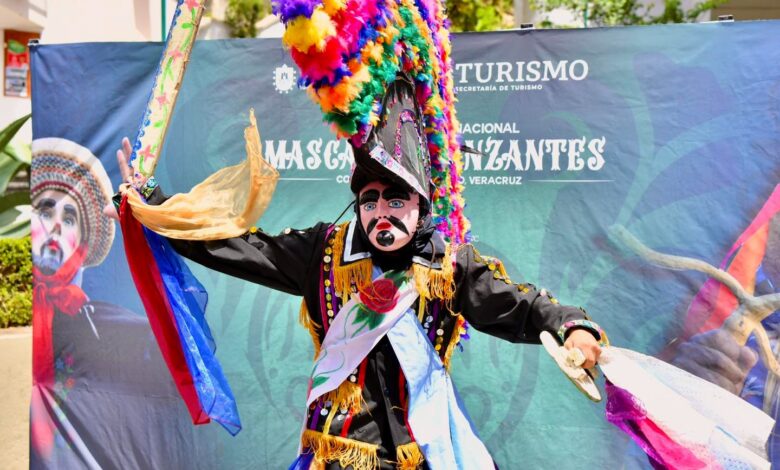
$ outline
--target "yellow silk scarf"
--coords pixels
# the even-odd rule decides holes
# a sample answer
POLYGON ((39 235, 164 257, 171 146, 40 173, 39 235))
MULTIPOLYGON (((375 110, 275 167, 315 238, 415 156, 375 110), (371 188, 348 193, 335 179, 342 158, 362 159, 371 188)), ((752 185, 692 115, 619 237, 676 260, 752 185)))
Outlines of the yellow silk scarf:
POLYGON ((259 134, 253 110, 250 110, 250 125, 244 131, 247 159, 242 163, 221 169, 197 185, 188 193, 176 194, 160 205, 147 205, 136 191, 128 191, 129 185, 123 185, 122 191, 128 193, 128 201, 137 220, 148 228, 159 234, 169 238, 191 240, 213 240, 230 238, 246 233, 265 211, 273 195, 279 175, 278 171, 263 159, 259 134))

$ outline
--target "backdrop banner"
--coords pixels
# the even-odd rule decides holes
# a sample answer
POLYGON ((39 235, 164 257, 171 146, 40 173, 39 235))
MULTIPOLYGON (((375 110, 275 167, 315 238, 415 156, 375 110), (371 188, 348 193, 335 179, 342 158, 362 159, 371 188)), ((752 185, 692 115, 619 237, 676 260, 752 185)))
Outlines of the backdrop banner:
MULTIPOLYGON (((780 70, 780 21, 570 30, 515 31, 456 35, 452 49, 463 143, 482 152, 465 156, 465 196, 475 244, 481 253, 501 258, 514 282, 530 282, 548 289, 562 302, 582 306, 607 331, 613 344, 658 356, 733 391, 776 417, 780 405, 777 376, 771 371, 780 346, 780 314, 742 309, 731 291, 701 271, 662 269, 638 253, 619 234, 629 233, 657 252, 697 259, 727 271, 754 297, 777 293, 780 285, 780 70), (744 336, 722 325, 733 312, 758 320, 744 336)), ((144 112, 162 47, 160 43, 94 43, 32 46, 33 122, 33 256, 35 263, 35 379, 31 411, 31 464, 33 468, 286 468, 295 459, 313 350, 308 332, 298 324, 299 299, 188 263, 208 293, 207 315, 220 359, 237 400, 244 430, 233 438, 216 424, 193 426, 161 357, 128 270, 120 231, 100 211, 120 182, 115 154, 123 136, 134 137, 144 112)), ((282 173, 274 198, 258 226, 270 234, 334 220, 352 199, 348 183, 352 155, 347 142, 335 140, 314 103, 298 85, 298 72, 280 40, 200 41, 196 42, 156 174, 166 194, 186 191, 215 171, 245 159, 243 130, 254 107, 266 159, 282 173)), ((591 403, 573 387, 539 346, 511 344, 473 331, 453 360, 452 374, 482 439, 501 468, 650 468, 645 454, 606 419, 604 405, 591 403)), ((780 463, 773 438, 768 451, 780 463)))

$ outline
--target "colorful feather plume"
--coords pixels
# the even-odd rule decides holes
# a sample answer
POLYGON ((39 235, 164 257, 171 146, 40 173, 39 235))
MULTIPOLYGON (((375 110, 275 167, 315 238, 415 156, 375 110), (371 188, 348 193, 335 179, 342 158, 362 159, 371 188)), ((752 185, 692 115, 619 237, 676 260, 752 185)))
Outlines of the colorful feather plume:
POLYGON ((301 71, 301 81, 324 112, 324 120, 332 125, 338 137, 349 138, 357 145, 378 120, 381 110, 381 99, 388 84, 394 80, 398 72, 406 72, 415 82, 419 101, 424 115, 424 128, 431 158, 431 171, 436 190, 432 196, 433 212, 437 226, 452 242, 460 243, 469 239, 469 223, 464 214, 462 170, 463 166, 457 120, 454 109, 455 99, 450 52, 450 38, 443 6, 438 0, 273 0, 273 10, 286 25, 284 41, 301 71))

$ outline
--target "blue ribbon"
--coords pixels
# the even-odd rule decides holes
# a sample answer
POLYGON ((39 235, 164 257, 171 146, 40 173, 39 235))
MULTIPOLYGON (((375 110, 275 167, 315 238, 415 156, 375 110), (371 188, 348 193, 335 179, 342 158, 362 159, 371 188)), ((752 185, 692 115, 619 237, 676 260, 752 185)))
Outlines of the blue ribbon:
POLYGON ((153 254, 163 281, 167 297, 175 318, 181 344, 188 368, 192 376, 202 410, 213 420, 219 423, 232 435, 236 435, 242 428, 234 396, 215 355, 215 342, 205 318, 205 313, 208 297, 207 292, 166 239, 148 229, 144 228, 146 239, 153 254))

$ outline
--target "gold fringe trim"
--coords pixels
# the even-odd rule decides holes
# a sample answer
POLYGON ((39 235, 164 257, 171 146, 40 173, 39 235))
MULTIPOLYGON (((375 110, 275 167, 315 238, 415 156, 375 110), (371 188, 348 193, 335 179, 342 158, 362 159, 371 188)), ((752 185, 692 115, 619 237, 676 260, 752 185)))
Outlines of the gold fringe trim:
POLYGON ((371 259, 367 258, 342 266, 341 261, 343 257, 344 247, 348 223, 340 224, 340 230, 334 235, 333 252, 334 289, 337 294, 345 303, 350 299, 352 292, 352 284, 354 283, 359 290, 366 287, 371 283, 372 277, 372 266, 371 259))
POLYGON ((451 247, 448 245, 441 262, 442 268, 437 270, 430 267, 426 267, 415 263, 412 268, 416 286, 420 295, 421 302, 425 302, 428 299, 435 298, 443 300, 448 300, 452 299, 455 290, 451 252, 451 247))
POLYGON ((362 388, 357 384, 346 380, 337 387, 339 388, 326 393, 323 399, 326 401, 332 401, 334 410, 335 409, 349 408, 354 415, 362 409, 362 388))
POLYGON ((331 407, 331 409, 327 417, 322 429, 322 433, 326 435, 330 433, 330 429, 332 422, 334 418, 338 412, 338 409, 335 407, 331 407))
POLYGON ((378 446, 349 439, 338 436, 327 435, 311 430, 305 430, 301 438, 302 447, 311 449, 314 453, 314 459, 317 465, 326 462, 337 462, 344 468, 351 466, 355 470, 372 470, 379 469, 378 446))
POLYGON ((455 326, 450 339, 447 350, 446 350, 443 362, 445 369, 449 370, 451 358, 455 348, 460 340, 460 331, 465 321, 462 315, 458 315, 455 326))
POLYGON ((421 466, 424 460, 424 457, 417 443, 415 441, 407 444, 401 445, 396 448, 397 468, 399 470, 416 470, 421 466))
POLYGON ((325 462, 319 462, 315 460, 313 460, 307 470, 325 470, 325 462))
POLYGON ((422 323, 425 315, 427 304, 427 300, 424 296, 420 295, 418 302, 418 320, 422 323))
POLYGON ((309 313, 305 300, 302 301, 299 313, 299 323, 309 331, 314 347, 314 358, 316 359, 320 353, 321 345, 319 335, 317 330, 322 327, 312 319, 309 313))

